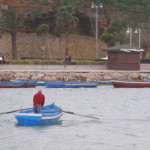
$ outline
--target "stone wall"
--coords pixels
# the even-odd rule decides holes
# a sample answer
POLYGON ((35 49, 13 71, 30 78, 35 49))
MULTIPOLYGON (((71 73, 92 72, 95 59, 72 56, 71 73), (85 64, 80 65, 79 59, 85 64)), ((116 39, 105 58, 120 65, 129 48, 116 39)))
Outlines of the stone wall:
MULTIPOLYGON (((97 80, 99 81, 104 80, 110 80, 114 79, 121 80, 125 80, 129 78, 127 77, 131 77, 133 79, 139 79, 139 77, 141 74, 140 72, 136 73, 132 72, 113 72, 109 73, 111 72, 103 73, 105 72, 95 73, 68 73, 60 72, 62 73, 52 72, 47 73, 39 72, 17 72, 11 71, 9 72, 0 72, 0 81, 9 81, 10 79, 11 78, 16 79, 33 80, 65 80, 74 81, 78 80, 85 81, 88 79, 97 80)), ((150 73, 145 73, 146 76, 150 78, 150 73)))
MULTIPOLYGON (((42 36, 36 36, 36 34, 34 33, 17 33, 17 44, 18 58, 24 57, 45 58, 64 58, 65 56, 65 41, 66 43, 65 37, 63 34, 61 38, 55 38, 51 35, 53 34, 48 34, 47 38, 46 39, 46 35, 42 36), (41 46, 44 45, 46 46, 46 49, 44 53, 42 51, 41 46)), ((69 37, 69 55, 73 57, 71 58, 76 58, 80 59, 85 58, 96 58, 95 38, 91 36, 85 36, 74 34, 70 34, 69 37)), ((11 37, 9 33, 4 33, 2 34, 2 38, 0 41, 0 52, 1 52, 6 55, 10 60, 11 58, 11 37)), ((105 56, 107 52, 103 52, 102 49, 106 48, 106 45, 102 43, 99 40, 99 49, 98 54, 99 52, 99 58, 105 56)))

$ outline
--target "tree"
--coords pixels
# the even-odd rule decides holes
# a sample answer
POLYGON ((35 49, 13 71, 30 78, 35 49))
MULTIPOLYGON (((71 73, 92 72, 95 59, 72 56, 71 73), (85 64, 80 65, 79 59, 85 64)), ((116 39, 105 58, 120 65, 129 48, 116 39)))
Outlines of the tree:
POLYGON ((101 41, 105 42, 111 46, 115 45, 116 42, 118 42, 122 44, 122 43, 127 42, 127 40, 125 32, 127 27, 127 23, 125 19, 119 19, 121 18, 114 20, 110 23, 110 24, 106 30, 100 37, 101 41))
POLYGON ((141 46, 143 50, 144 48, 144 52, 142 52, 142 58, 144 59, 146 56, 149 51, 150 53, 150 41, 149 43, 150 39, 150 30, 146 29, 144 30, 142 30, 141 42, 141 46))
POLYGON ((65 30, 66 38, 66 45, 65 56, 68 56, 68 44, 69 28, 72 27, 78 26, 77 25, 79 21, 78 17, 75 16, 76 11, 76 7, 72 5, 67 5, 65 6, 61 6, 59 10, 56 15, 57 19, 56 20, 56 25, 58 28, 63 30, 63 29, 65 30))
POLYGON ((11 9, 8 10, 3 12, 2 17, 0 23, 0 29, 3 29, 9 32, 10 32, 12 40, 12 59, 17 59, 17 50, 16 41, 17 29, 21 27, 23 27, 23 24, 22 26, 21 21, 19 21, 15 10, 11 9))
MULTIPOLYGON (((49 28, 48 24, 43 24, 39 25, 36 29, 36 35, 38 36, 42 36, 42 46, 48 45, 47 46, 49 50, 49 55, 51 60, 51 55, 49 46, 48 41, 48 34, 49 28)), ((44 57, 44 49, 43 51, 43 59, 44 57)))

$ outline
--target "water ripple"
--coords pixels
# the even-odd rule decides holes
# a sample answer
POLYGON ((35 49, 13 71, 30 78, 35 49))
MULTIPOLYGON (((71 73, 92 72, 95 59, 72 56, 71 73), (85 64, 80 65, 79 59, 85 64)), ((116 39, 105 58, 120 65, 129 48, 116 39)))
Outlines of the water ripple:
MULTIPOLYGON (((48 126, 44 126, 28 127, 19 125, 16 120, 13 113, 10 114, 0 115, 0 134, 1 132, 0 141, 1 149, 6 150, 18 149, 21 150, 41 150, 45 149, 60 150, 75 150, 79 149, 86 150, 134 150, 136 149, 141 150, 149 150, 150 144, 150 125, 149 127, 150 119, 150 101, 149 99, 150 95, 149 88, 137 89, 133 89, 114 88, 111 86, 99 86, 98 88, 64 89, 49 89, 42 87, 46 98, 46 105, 54 102, 64 110, 71 111, 78 114, 83 114, 100 118, 100 120, 96 120, 91 118, 67 114, 62 115, 61 121, 56 124, 48 126)), ((0 107, 1 105, 0 111, 3 112, 19 109, 22 107, 27 108, 32 106, 33 96, 39 87, 27 89, 23 88, 13 89, 0 89, 0 107)))

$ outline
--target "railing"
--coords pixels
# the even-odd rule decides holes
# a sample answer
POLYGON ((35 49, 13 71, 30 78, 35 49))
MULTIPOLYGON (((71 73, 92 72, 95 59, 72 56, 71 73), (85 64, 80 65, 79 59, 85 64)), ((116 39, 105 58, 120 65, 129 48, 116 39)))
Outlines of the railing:
MULTIPOLYGON (((58 71, 78 71, 83 72, 81 71, 85 72, 88 71, 86 72, 93 71, 107 71, 105 72, 112 71, 107 69, 107 65, 15 65, 7 64, 9 65, 5 64, 1 64, 0 67, 0 71, 53 71, 51 72, 58 71)), ((142 64, 140 65, 140 69, 139 71, 141 72, 150 72, 150 64, 142 64)), ((126 70, 111 70, 113 71, 117 71, 115 72, 122 71, 128 71, 126 70)), ((132 72, 132 70, 129 71, 132 72)), ((136 71, 137 72, 138 72, 138 70, 136 71)))
POLYGON ((105 65, 0 65, 0 70, 26 70, 24 71, 29 70, 90 70, 103 69, 107 69, 107 66, 105 65))

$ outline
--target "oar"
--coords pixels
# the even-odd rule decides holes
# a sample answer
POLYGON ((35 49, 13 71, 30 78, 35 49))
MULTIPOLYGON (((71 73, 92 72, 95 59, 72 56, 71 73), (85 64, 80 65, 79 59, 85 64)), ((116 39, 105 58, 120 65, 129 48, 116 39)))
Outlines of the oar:
POLYGON ((9 111, 0 113, 0 115, 5 114, 13 113, 19 111, 23 110, 34 109, 32 108, 26 108, 24 109, 20 109, 9 111))
MULTIPOLYGON (((99 118, 91 116, 80 114, 78 114, 73 112, 62 110, 61 109, 62 112, 70 114, 79 116, 86 117, 99 120, 99 118)), ((53 110, 60 111, 60 110, 49 108, 43 107, 43 109, 53 110)))
POLYGON ((99 118, 91 116, 81 114, 77 114, 73 112, 62 110, 62 112, 75 115, 85 117, 91 118, 99 120, 99 118))

